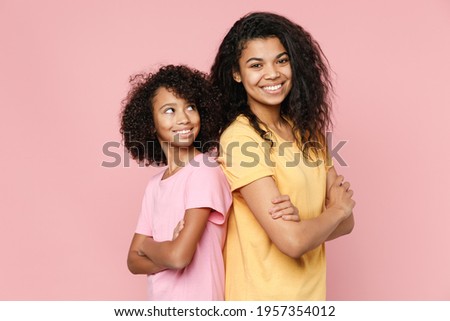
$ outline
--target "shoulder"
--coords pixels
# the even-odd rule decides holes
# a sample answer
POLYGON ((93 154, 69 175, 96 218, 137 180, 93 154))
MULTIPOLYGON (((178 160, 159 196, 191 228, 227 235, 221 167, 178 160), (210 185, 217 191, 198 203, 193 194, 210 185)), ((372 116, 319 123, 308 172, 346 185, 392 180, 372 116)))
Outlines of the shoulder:
POLYGON ((213 157, 207 154, 199 154, 190 161, 191 175, 198 175, 211 177, 218 176, 222 176, 223 174, 217 161, 216 157, 213 157))
POLYGON ((222 134, 220 138, 220 142, 225 142, 231 140, 231 139, 235 140, 239 140, 239 137, 243 137, 250 138, 257 141, 263 140, 256 131, 251 125, 247 117, 243 116, 244 115, 239 115, 225 130, 222 134))
POLYGON ((229 134, 235 131, 236 130, 244 130, 244 131, 250 127, 251 128, 250 122, 249 122, 248 118, 243 115, 239 115, 226 129, 223 134, 229 134))
POLYGON ((187 188, 186 188, 188 195, 193 195, 199 193, 204 193, 208 194, 216 192, 219 190, 224 190, 229 191, 229 186, 226 178, 216 158, 203 154, 201 154, 192 159, 189 165, 189 169, 186 173, 185 180, 187 188))
POLYGON ((145 192, 146 192, 154 188, 154 186, 158 184, 158 182, 160 182, 165 170, 167 169, 167 166, 161 166, 159 167, 151 167, 153 174, 150 178, 147 184, 145 192))

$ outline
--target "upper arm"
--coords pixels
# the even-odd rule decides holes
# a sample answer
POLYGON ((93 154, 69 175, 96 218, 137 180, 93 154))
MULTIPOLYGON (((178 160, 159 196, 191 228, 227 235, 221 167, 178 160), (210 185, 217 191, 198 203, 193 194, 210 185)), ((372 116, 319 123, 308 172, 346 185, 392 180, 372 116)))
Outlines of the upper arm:
POLYGON ((150 236, 137 233, 135 233, 133 237, 130 245, 129 254, 133 252, 138 252, 140 246, 145 239, 150 236))
POLYGON ((184 222, 185 220, 184 227, 180 232, 178 236, 175 240, 158 242, 153 240, 152 238, 147 237, 140 248, 153 262, 171 269, 181 269, 190 264, 195 253, 198 244, 205 230, 206 226, 211 210, 210 208, 193 208, 185 211, 184 222))
POLYGON ((205 230, 211 210, 210 208, 194 208, 186 210, 184 219, 185 221, 184 227, 177 238, 172 243, 171 263, 173 268, 183 268, 190 263, 195 253, 198 244, 205 230))
POLYGON ((302 245, 306 246, 306 244, 302 244, 301 237, 301 223, 281 220, 274 220, 269 214, 269 210, 272 205, 271 200, 280 195, 280 193, 272 177, 263 177, 241 188, 240 192, 251 211, 270 239, 280 251, 291 257, 298 257, 305 251, 302 245))
POLYGON ((230 185, 231 191, 237 190, 257 180, 265 177, 274 175, 274 164, 271 159, 270 154, 270 145, 265 141, 249 126, 241 126, 229 127, 222 135, 220 139, 221 150, 219 159, 222 169, 230 185))

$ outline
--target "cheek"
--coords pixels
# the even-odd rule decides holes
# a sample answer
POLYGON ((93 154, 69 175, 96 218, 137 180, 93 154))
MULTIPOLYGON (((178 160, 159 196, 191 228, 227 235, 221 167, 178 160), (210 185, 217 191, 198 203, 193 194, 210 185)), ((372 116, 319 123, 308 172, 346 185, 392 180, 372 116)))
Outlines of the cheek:
POLYGON ((287 69, 284 71, 284 75, 285 74, 287 78, 292 79, 292 70, 290 66, 285 68, 287 69))
POLYGON ((201 124, 201 120, 199 115, 197 114, 195 118, 195 122, 198 128, 200 128, 201 124))
POLYGON ((243 79, 243 84, 246 89, 252 86, 254 86, 258 84, 261 78, 262 77, 258 74, 248 74, 244 80, 243 79))
POLYGON ((290 91, 292 88, 292 81, 289 81, 289 86, 287 87, 287 91, 290 91))
POLYGON ((190 115, 190 122, 195 125, 198 126, 200 125, 200 120, 201 122, 200 116, 198 112, 196 112, 190 115))
POLYGON ((154 119, 154 125, 157 132, 158 133, 162 133, 172 128, 172 124, 170 120, 163 117, 161 117, 157 119, 154 119))

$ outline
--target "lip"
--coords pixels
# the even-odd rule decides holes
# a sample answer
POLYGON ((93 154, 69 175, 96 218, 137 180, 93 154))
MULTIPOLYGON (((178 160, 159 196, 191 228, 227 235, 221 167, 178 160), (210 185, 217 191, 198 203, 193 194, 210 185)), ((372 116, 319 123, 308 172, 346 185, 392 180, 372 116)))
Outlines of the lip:
POLYGON ((185 133, 190 132, 191 132, 193 128, 183 128, 181 129, 173 130, 174 133, 187 132, 185 133))
POLYGON ((174 135, 178 135, 179 138, 189 138, 193 133, 193 128, 185 128, 183 129, 173 130, 174 135))
POLYGON ((262 86, 260 86, 261 90, 268 94, 278 94, 282 91, 284 84, 285 83, 279 83, 275 84, 270 84, 262 86))

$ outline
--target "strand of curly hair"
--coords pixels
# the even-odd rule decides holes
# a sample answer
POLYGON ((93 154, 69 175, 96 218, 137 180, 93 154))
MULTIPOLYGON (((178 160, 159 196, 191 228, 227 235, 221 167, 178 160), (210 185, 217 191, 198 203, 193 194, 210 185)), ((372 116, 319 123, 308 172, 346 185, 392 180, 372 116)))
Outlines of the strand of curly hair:
POLYGON ((286 18, 276 14, 264 12, 257 12, 246 15, 235 23, 224 38, 220 46, 211 69, 210 78, 214 86, 220 89, 222 95, 221 108, 223 121, 221 125, 223 131, 240 115, 247 117, 254 130, 265 140, 273 143, 267 135, 267 131, 260 126, 264 125, 251 110, 247 103, 247 94, 242 84, 235 82, 232 76, 233 71, 239 70, 239 59, 246 44, 249 40, 277 37, 286 49, 290 59, 292 71, 292 89, 281 105, 281 116, 292 122, 294 136, 297 140, 297 144, 304 152, 305 157, 309 153, 302 147, 309 146, 311 142, 316 142, 323 147, 325 143, 325 132, 332 126, 331 115, 331 102, 330 95, 333 87, 330 79, 328 62, 319 45, 306 30, 286 18))

